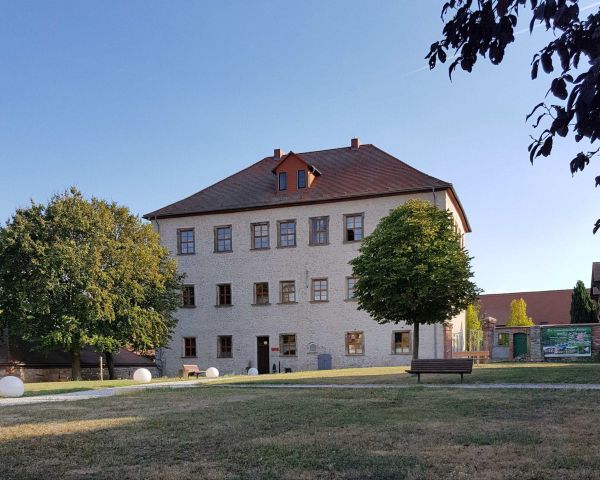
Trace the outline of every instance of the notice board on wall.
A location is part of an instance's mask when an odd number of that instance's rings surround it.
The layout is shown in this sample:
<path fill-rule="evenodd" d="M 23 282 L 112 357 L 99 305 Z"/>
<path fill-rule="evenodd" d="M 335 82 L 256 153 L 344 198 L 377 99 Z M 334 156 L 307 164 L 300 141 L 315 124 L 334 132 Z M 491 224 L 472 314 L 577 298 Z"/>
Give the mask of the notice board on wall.
<path fill-rule="evenodd" d="M 578 327 L 547 327 L 541 329 L 541 334 L 542 348 L 544 357 L 591 357 L 592 351 L 592 330 L 590 326 Z"/>

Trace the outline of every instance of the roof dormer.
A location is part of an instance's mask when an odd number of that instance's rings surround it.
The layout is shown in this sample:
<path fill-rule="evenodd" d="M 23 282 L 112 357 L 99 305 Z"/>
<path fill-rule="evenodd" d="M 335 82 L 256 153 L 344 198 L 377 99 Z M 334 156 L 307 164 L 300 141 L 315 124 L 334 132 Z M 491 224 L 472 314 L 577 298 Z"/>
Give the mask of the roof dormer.
<path fill-rule="evenodd" d="M 275 188 L 276 192 L 300 192 L 311 187 L 316 177 L 322 175 L 315 166 L 308 163 L 299 155 L 291 152 L 286 155 L 279 149 L 275 149 L 274 154 L 274 159 L 280 159 L 279 163 L 272 171 L 275 177 Z"/>

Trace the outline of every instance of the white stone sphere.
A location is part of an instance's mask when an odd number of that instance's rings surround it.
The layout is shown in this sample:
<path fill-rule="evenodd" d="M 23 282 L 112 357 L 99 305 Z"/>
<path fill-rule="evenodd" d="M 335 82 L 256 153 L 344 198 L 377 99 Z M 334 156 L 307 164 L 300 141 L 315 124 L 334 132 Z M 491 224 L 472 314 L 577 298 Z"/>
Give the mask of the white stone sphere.
<path fill-rule="evenodd" d="M 14 376 L 7 376 L 0 379 L 0 397 L 9 397 L 13 398 L 20 397 L 24 394 L 25 389 L 23 381 L 19 378 Z"/>
<path fill-rule="evenodd" d="M 248 371 L 248 375 L 253 376 L 255 376 L 259 374 L 258 370 L 255 368 L 250 368 Z"/>
<path fill-rule="evenodd" d="M 134 372 L 133 376 L 133 380 L 137 382 L 144 383 L 148 383 L 150 382 L 152 378 L 152 374 L 151 373 L 148 369 L 144 368 L 139 368 Z"/>
<path fill-rule="evenodd" d="M 206 371 L 206 377 L 209 378 L 215 378 L 219 377 L 219 372 L 217 368 L 213 367 L 209 367 Z"/>

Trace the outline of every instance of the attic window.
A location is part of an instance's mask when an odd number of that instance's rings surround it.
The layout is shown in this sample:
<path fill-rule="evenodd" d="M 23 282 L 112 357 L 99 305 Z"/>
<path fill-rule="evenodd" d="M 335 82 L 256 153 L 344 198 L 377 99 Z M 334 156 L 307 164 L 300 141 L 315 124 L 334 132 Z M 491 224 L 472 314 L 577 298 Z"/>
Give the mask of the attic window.
<path fill-rule="evenodd" d="M 306 170 L 301 169 L 303 170 L 298 170 L 297 175 L 297 187 L 298 189 L 302 188 L 306 188 Z"/>
<path fill-rule="evenodd" d="M 287 188 L 287 172 L 280 172 L 279 175 L 278 180 L 279 178 L 279 191 L 285 191 Z"/>

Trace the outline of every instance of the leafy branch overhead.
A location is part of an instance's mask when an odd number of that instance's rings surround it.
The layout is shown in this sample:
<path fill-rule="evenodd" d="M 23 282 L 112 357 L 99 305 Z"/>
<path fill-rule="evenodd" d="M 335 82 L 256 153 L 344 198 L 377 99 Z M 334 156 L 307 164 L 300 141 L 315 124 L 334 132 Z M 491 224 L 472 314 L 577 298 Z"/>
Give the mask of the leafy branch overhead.
<path fill-rule="evenodd" d="M 529 33 L 538 25 L 554 32 L 555 38 L 534 55 L 531 64 L 531 77 L 536 80 L 540 66 L 545 74 L 554 76 L 546 93 L 546 99 L 551 94 L 556 100 L 550 104 L 547 99 L 536 105 L 526 119 L 531 120 L 534 129 L 543 129 L 532 141 L 528 148 L 531 163 L 540 156 L 546 157 L 551 154 L 556 136 L 565 137 L 572 134 L 577 142 L 586 139 L 592 144 L 600 138 L 600 9 L 584 18 L 576 0 L 449 0 L 442 8 L 442 21 L 451 10 L 455 16 L 445 22 L 442 40 L 433 43 L 426 57 L 432 70 L 438 63 L 453 60 L 449 67 L 450 79 L 457 66 L 470 73 L 479 57 L 488 58 L 495 65 L 502 63 L 507 46 L 515 41 L 517 23 L 524 10 L 533 12 L 529 23 Z M 593 148 L 589 151 L 579 151 L 568 165 L 572 174 L 583 170 L 600 150 Z M 600 227 L 600 219 L 594 225 L 594 234 Z M 600 185 L 600 175 L 595 178 L 596 186 Z"/>

